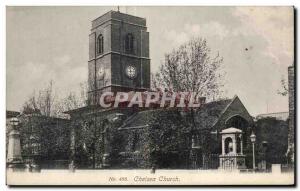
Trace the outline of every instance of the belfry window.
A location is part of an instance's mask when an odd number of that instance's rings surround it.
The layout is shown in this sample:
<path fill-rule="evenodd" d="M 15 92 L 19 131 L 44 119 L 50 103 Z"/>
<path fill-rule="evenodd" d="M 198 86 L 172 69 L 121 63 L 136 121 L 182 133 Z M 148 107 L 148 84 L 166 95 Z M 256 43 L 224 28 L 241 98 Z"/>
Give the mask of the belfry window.
<path fill-rule="evenodd" d="M 134 38 L 132 34 L 130 33 L 126 35 L 125 42 L 125 51 L 128 53 L 133 53 L 134 47 Z"/>
<path fill-rule="evenodd" d="M 103 36 L 104 35 L 100 34 L 97 39 L 97 53 L 99 54 L 103 54 L 104 49 L 103 46 L 103 40 L 104 42 L 103 37 Z"/>

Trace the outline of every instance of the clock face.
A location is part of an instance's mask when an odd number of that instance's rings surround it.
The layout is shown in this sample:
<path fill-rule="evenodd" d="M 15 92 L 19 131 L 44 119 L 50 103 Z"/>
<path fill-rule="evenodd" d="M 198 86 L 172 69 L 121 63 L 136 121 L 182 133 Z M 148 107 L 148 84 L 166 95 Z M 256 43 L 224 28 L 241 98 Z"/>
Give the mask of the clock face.
<path fill-rule="evenodd" d="M 126 75 L 130 78 L 132 79 L 136 77 L 137 71 L 136 72 L 136 67 L 132 66 L 133 65 L 128 65 L 126 68 Z"/>

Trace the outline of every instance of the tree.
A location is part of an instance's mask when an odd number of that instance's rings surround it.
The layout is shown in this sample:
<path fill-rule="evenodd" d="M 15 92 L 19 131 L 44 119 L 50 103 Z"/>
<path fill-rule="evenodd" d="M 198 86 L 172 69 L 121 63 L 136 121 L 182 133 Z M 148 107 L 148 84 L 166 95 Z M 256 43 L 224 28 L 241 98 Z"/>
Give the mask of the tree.
<path fill-rule="evenodd" d="M 38 95 L 35 94 L 35 91 L 33 94 L 24 104 L 22 109 L 23 113 L 28 113 L 37 112 L 45 116 L 51 116 L 53 107 L 55 100 L 55 96 L 53 90 L 53 81 L 51 80 L 46 88 L 38 91 Z"/>
<path fill-rule="evenodd" d="M 142 115 L 147 115 L 145 118 L 147 121 L 148 126 L 143 133 L 143 136 L 140 137 L 143 146 L 141 149 L 142 155 L 147 164 L 146 165 L 147 167 L 164 168 L 186 168 L 187 166 L 186 162 L 186 158 L 188 158 L 189 140 L 187 136 L 190 129 L 190 124 L 185 121 L 177 110 L 173 108 L 170 109 L 151 110 Z"/>
<path fill-rule="evenodd" d="M 287 84 L 284 78 L 282 76 L 281 81 L 281 90 L 277 90 L 277 92 L 279 95 L 286 96 L 288 93 L 288 89 Z"/>
<path fill-rule="evenodd" d="M 173 91 L 188 92 L 195 92 L 195 98 L 199 96 L 204 96 L 208 99 L 215 99 L 221 94 L 222 81 L 224 74 L 219 70 L 224 59 L 218 55 L 214 56 L 211 55 L 211 51 L 207 44 L 206 40 L 202 38 L 193 38 L 186 43 L 185 43 L 178 48 L 173 50 L 172 52 L 165 55 L 165 61 L 160 68 L 159 72 L 154 75 L 152 75 L 154 88 L 161 88 L 161 87 L 169 89 L 170 87 Z"/>
<path fill-rule="evenodd" d="M 70 146 L 70 128 L 68 120 L 58 119 L 59 118 L 67 118 L 70 116 L 63 112 L 85 106 L 87 97 L 87 83 L 81 83 L 79 93 L 71 92 L 65 97 L 60 99 L 53 90 L 53 81 L 51 80 L 48 86 L 38 91 L 38 95 L 34 92 L 23 105 L 22 113 L 22 117 L 21 121 L 22 127 L 21 135 L 22 145 L 28 145 L 24 150 L 24 154 L 30 157 L 33 157 L 34 161 L 38 161 L 40 156 L 42 160 L 62 159 L 65 160 L 68 158 L 68 153 Z M 39 147 L 41 148 L 39 152 L 33 156 L 32 151 L 36 151 Z"/>
<path fill-rule="evenodd" d="M 70 92 L 67 96 L 60 99 L 59 98 L 55 93 L 53 89 L 53 84 L 55 83 L 51 80 L 48 85 L 43 89 L 38 91 L 38 95 L 34 92 L 24 104 L 22 110 L 23 113 L 38 113 L 44 116 L 51 117 L 55 117 L 66 118 L 69 116 L 63 113 L 66 111 L 71 110 L 87 105 L 86 104 L 88 88 L 86 82 L 82 83 L 80 83 L 80 88 L 79 93 L 74 92 Z"/>
<path fill-rule="evenodd" d="M 192 38 L 187 42 L 181 45 L 178 49 L 174 49 L 172 52 L 165 55 L 165 61 L 160 68 L 159 72 L 151 76 L 153 81 L 152 84 L 154 88 L 158 88 L 171 89 L 171 91 L 180 92 L 193 92 L 193 100 L 200 97 L 206 97 L 206 100 L 216 100 L 221 96 L 223 84 L 223 78 L 225 73 L 220 70 L 224 59 L 217 53 L 216 55 L 212 55 L 211 50 L 208 46 L 207 41 L 203 38 L 198 38 Z M 195 119 L 195 113 L 193 108 L 190 108 L 190 114 L 191 128 L 187 134 L 188 140 L 192 140 L 197 133 Z"/>

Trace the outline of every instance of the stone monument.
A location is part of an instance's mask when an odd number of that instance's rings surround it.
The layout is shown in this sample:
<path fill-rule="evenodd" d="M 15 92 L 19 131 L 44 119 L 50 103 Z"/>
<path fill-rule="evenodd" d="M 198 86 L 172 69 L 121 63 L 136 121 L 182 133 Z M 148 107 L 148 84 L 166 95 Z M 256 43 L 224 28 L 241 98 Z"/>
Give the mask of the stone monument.
<path fill-rule="evenodd" d="M 243 140 L 242 131 L 239 129 L 233 127 L 222 130 L 220 133 L 222 136 L 222 153 L 219 157 L 220 163 L 220 168 L 223 169 L 227 170 L 244 169 L 246 168 L 245 163 L 245 156 L 243 153 Z"/>
<path fill-rule="evenodd" d="M 14 117 L 10 119 L 11 130 L 9 133 L 8 145 L 7 162 L 7 167 L 12 170 L 14 171 L 21 170 L 25 168 L 21 154 L 20 134 L 19 129 L 19 122 L 18 118 Z"/>

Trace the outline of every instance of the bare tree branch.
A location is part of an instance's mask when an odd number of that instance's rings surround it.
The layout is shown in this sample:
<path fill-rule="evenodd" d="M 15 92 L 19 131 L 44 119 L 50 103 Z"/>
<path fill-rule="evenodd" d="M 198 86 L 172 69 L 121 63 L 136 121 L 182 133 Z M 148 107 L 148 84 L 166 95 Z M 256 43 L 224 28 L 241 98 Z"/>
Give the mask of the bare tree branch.
<path fill-rule="evenodd" d="M 219 96 L 221 92 L 221 88 L 223 85 L 222 81 L 225 74 L 220 71 L 221 64 L 223 63 L 223 58 L 219 56 L 219 52 L 216 56 L 211 56 L 211 51 L 207 44 L 206 40 L 202 38 L 192 38 L 192 39 L 178 48 L 170 53 L 165 55 L 165 61 L 160 68 L 159 72 L 155 74 L 152 74 L 152 87 L 157 88 L 159 87 L 164 88 L 170 88 L 174 91 L 191 92 L 196 92 L 196 97 L 200 96 L 204 96 L 211 100 L 215 99 Z"/>
<path fill-rule="evenodd" d="M 281 90 L 277 90 L 277 92 L 279 95 L 286 96 L 288 93 L 288 89 L 287 84 L 284 78 L 282 76 L 281 81 L 281 87 L 282 89 Z"/>

